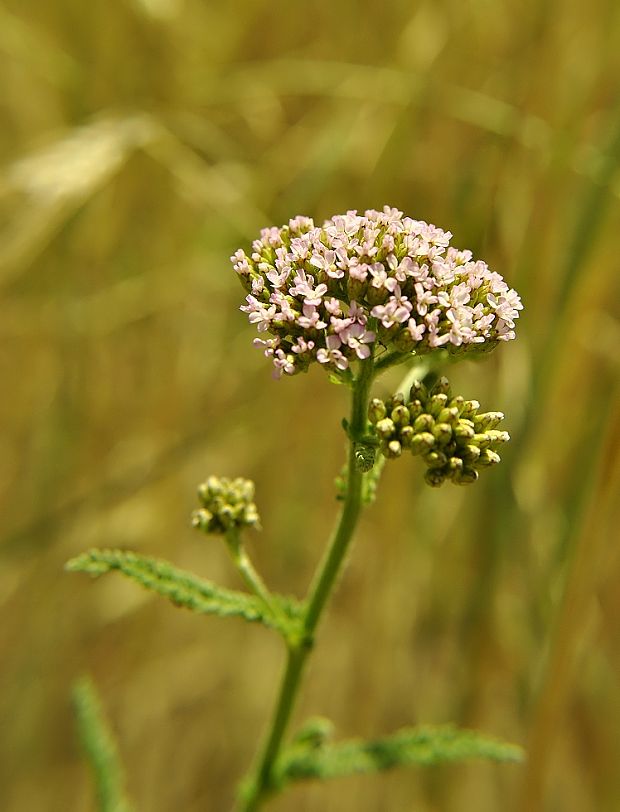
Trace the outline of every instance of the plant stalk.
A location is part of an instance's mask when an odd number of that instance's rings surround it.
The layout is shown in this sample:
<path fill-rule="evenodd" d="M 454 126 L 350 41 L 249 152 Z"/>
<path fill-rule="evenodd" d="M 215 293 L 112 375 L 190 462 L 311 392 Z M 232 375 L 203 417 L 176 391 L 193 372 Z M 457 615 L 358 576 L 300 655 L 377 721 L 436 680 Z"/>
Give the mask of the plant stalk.
<path fill-rule="evenodd" d="M 328 600 L 332 592 L 354 533 L 360 513 L 363 475 L 356 463 L 355 451 L 357 443 L 362 441 L 366 430 L 369 393 L 374 375 L 374 359 L 371 357 L 359 364 L 359 372 L 353 383 L 351 413 L 348 430 L 349 438 L 346 493 L 340 517 L 308 591 L 301 640 L 288 643 L 288 658 L 273 718 L 263 751 L 254 775 L 246 785 L 239 803 L 238 812 L 256 812 L 266 798 L 275 791 L 273 770 L 277 761 L 298 693 L 305 664 L 313 646 L 314 634 Z"/>

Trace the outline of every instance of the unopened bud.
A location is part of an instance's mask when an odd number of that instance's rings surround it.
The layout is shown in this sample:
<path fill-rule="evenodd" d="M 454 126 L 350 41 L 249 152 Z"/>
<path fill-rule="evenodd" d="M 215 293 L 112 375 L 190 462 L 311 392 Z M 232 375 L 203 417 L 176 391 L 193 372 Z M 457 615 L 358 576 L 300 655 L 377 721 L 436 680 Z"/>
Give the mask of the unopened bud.
<path fill-rule="evenodd" d="M 408 425 L 401 428 L 400 433 L 400 441 L 403 448 L 410 448 L 411 446 L 412 440 L 415 435 L 415 432 L 412 426 Z"/>
<path fill-rule="evenodd" d="M 444 453 L 440 451 L 429 451 L 424 457 L 425 462 L 429 468 L 442 468 L 446 465 L 448 461 L 448 457 Z"/>
<path fill-rule="evenodd" d="M 463 441 L 469 441 L 474 439 L 475 433 L 474 428 L 466 423 L 461 418 L 458 423 L 454 426 L 453 431 L 456 438 Z"/>
<path fill-rule="evenodd" d="M 449 381 L 446 376 L 441 376 L 435 383 L 432 387 L 430 391 L 430 395 L 443 394 L 447 395 L 448 400 L 451 396 L 451 389 Z"/>
<path fill-rule="evenodd" d="M 471 468 L 463 468 L 462 470 L 453 472 L 451 478 L 454 483 L 460 485 L 465 485 L 474 483 L 478 479 L 479 475 L 475 469 Z"/>
<path fill-rule="evenodd" d="M 461 456 L 465 462 L 474 462 L 480 457 L 481 451 L 479 447 L 475 445 L 469 444 L 461 451 Z"/>
<path fill-rule="evenodd" d="M 368 410 L 368 417 L 371 423 L 376 423 L 385 417 L 387 412 L 385 404 L 380 398 L 373 398 L 370 402 Z"/>
<path fill-rule="evenodd" d="M 415 381 L 412 385 L 410 391 L 409 399 L 413 401 L 414 400 L 419 400 L 424 404 L 428 398 L 428 392 L 426 386 L 420 381 Z"/>
<path fill-rule="evenodd" d="M 480 407 L 480 403 L 476 400 L 466 400 L 463 405 L 463 408 L 461 412 L 461 418 L 470 418 L 477 414 L 477 412 Z"/>
<path fill-rule="evenodd" d="M 474 420 L 474 424 L 477 431 L 484 431 L 492 429 L 495 429 L 504 418 L 504 414 L 501 412 L 489 412 L 475 415 Z"/>
<path fill-rule="evenodd" d="M 455 407 L 446 407 L 440 411 L 440 412 L 436 420 L 440 423 L 447 423 L 451 425 L 454 425 L 458 419 L 459 413 L 458 409 Z"/>
<path fill-rule="evenodd" d="M 494 429 L 490 429 L 485 432 L 485 434 L 492 444 L 501 443 L 505 443 L 510 440 L 510 436 L 508 432 Z"/>
<path fill-rule="evenodd" d="M 478 446 L 482 450 L 489 448 L 492 442 L 490 437 L 485 433 L 475 433 L 472 439 L 472 443 Z"/>
<path fill-rule="evenodd" d="M 424 453 L 432 449 L 435 444 L 435 440 L 432 434 L 428 432 L 423 432 L 419 433 L 416 433 L 411 442 L 411 449 L 413 454 L 419 454 Z"/>
<path fill-rule="evenodd" d="M 424 478 L 426 483 L 432 487 L 438 487 L 442 485 L 445 480 L 445 473 L 441 469 L 437 469 L 429 468 L 426 472 Z"/>
<path fill-rule="evenodd" d="M 458 411 L 458 415 L 460 416 L 464 407 L 465 401 L 462 395 L 457 395 L 449 402 L 448 406 L 452 408 L 456 408 Z"/>
<path fill-rule="evenodd" d="M 464 465 L 463 466 L 463 461 L 460 457 L 452 456 L 448 461 L 448 468 L 451 474 L 456 472 L 460 473 L 463 469 Z"/>
<path fill-rule="evenodd" d="M 406 406 L 398 404 L 392 411 L 391 414 L 391 418 L 393 422 L 397 425 L 404 426 L 409 424 L 410 416 L 409 410 Z"/>
<path fill-rule="evenodd" d="M 429 412 L 435 417 L 437 417 L 444 407 L 445 408 L 448 401 L 447 395 L 443 393 L 439 393 L 432 396 L 429 401 L 427 407 Z"/>
<path fill-rule="evenodd" d="M 450 425 L 446 423 L 436 423 L 432 430 L 432 433 L 439 445 L 443 446 L 448 444 L 452 438 L 452 429 Z"/>
<path fill-rule="evenodd" d="M 485 467 L 497 464 L 501 461 L 500 455 L 490 449 L 486 449 L 481 452 L 480 456 L 476 462 L 477 467 Z"/>
<path fill-rule="evenodd" d="M 427 413 L 423 413 L 417 417 L 413 425 L 415 432 L 423 432 L 432 430 L 435 421 L 431 415 Z"/>
<path fill-rule="evenodd" d="M 418 398 L 408 403 L 408 407 L 410 414 L 411 419 L 414 419 L 424 412 L 424 408 L 422 403 Z"/>
<path fill-rule="evenodd" d="M 394 434 L 395 428 L 394 422 L 388 418 L 382 418 L 376 425 L 376 430 L 378 435 L 383 438 L 386 439 L 390 437 Z"/>
<path fill-rule="evenodd" d="M 396 458 L 400 456 L 402 452 L 401 442 L 393 440 L 389 442 L 385 451 L 385 456 L 389 458 Z"/>

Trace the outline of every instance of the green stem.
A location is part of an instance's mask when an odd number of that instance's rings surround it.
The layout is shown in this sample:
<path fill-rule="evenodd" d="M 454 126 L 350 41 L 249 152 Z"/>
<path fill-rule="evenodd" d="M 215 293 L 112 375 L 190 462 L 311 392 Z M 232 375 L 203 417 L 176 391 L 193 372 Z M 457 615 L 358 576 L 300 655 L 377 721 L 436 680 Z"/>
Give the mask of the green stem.
<path fill-rule="evenodd" d="M 254 812 L 259 809 L 265 798 L 275 790 L 273 783 L 273 770 L 278 757 L 299 689 L 304 667 L 313 645 L 314 634 L 328 599 L 332 591 L 354 533 L 361 509 L 362 472 L 357 468 L 355 454 L 356 444 L 362 441 L 366 431 L 367 421 L 366 415 L 370 389 L 374 375 L 374 361 L 372 357 L 360 364 L 359 373 L 353 384 L 351 414 L 349 426 L 349 442 L 346 496 L 338 522 L 310 587 L 306 603 L 307 607 L 303 621 L 303 634 L 300 640 L 288 643 L 288 658 L 270 730 L 254 776 L 247 784 L 238 808 L 240 812 Z"/>
<path fill-rule="evenodd" d="M 277 620 L 281 618 L 281 613 L 274 601 L 273 596 L 259 574 L 254 567 L 244 547 L 240 537 L 238 529 L 235 529 L 227 535 L 226 540 L 228 548 L 230 552 L 233 563 L 249 590 L 261 600 L 272 615 Z"/>

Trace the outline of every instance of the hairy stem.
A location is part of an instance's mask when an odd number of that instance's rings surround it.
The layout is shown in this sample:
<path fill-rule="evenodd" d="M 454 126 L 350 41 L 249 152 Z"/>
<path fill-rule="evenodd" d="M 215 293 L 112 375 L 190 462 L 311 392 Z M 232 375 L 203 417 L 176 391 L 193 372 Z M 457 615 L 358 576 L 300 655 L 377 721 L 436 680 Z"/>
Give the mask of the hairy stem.
<path fill-rule="evenodd" d="M 276 604 L 270 591 L 254 567 L 241 541 L 238 529 L 234 529 L 227 537 L 226 541 L 232 560 L 242 579 L 250 591 L 260 599 L 275 618 L 278 619 L 281 614 Z"/>
<path fill-rule="evenodd" d="M 340 517 L 309 589 L 303 623 L 303 634 L 299 640 L 288 644 L 288 659 L 268 736 L 255 773 L 246 784 L 239 807 L 239 812 L 256 812 L 266 797 L 276 789 L 273 785 L 273 769 L 278 757 L 299 689 L 304 667 L 313 645 L 314 634 L 326 604 L 334 586 L 354 533 L 361 509 L 362 473 L 357 467 L 355 454 L 356 444 L 362 441 L 366 430 L 369 393 L 374 374 L 374 362 L 372 357 L 360 364 L 359 373 L 353 384 L 350 422 L 346 493 Z"/>

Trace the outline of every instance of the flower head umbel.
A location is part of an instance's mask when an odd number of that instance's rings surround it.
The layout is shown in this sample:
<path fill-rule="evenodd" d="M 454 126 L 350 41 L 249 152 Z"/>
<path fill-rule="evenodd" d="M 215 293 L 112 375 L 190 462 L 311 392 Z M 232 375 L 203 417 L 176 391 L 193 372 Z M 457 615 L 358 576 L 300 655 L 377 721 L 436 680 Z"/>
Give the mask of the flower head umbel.
<path fill-rule="evenodd" d="M 260 529 L 260 519 L 254 500 L 254 485 L 252 481 L 241 478 L 231 479 L 220 477 L 210 476 L 198 489 L 198 494 L 202 507 L 194 512 L 192 522 L 194 526 L 206 533 L 223 534 L 249 527 Z"/>
<path fill-rule="evenodd" d="M 425 222 L 406 217 L 401 211 L 386 206 L 382 211 L 368 210 L 359 216 L 355 210 L 331 218 L 318 228 L 310 217 L 294 217 L 286 226 L 263 229 L 259 238 L 253 242 L 250 257 L 240 248 L 231 259 L 248 295 L 242 309 L 261 335 L 254 342 L 274 364 L 274 377 L 306 370 L 313 361 L 335 373 L 343 373 L 353 361 L 366 359 L 378 349 L 419 355 L 442 347 L 451 352 L 492 349 L 498 342 L 515 338 L 514 326 L 522 305 L 518 294 L 482 261 L 474 260 L 470 251 L 461 251 L 449 246 L 451 234 Z"/>

